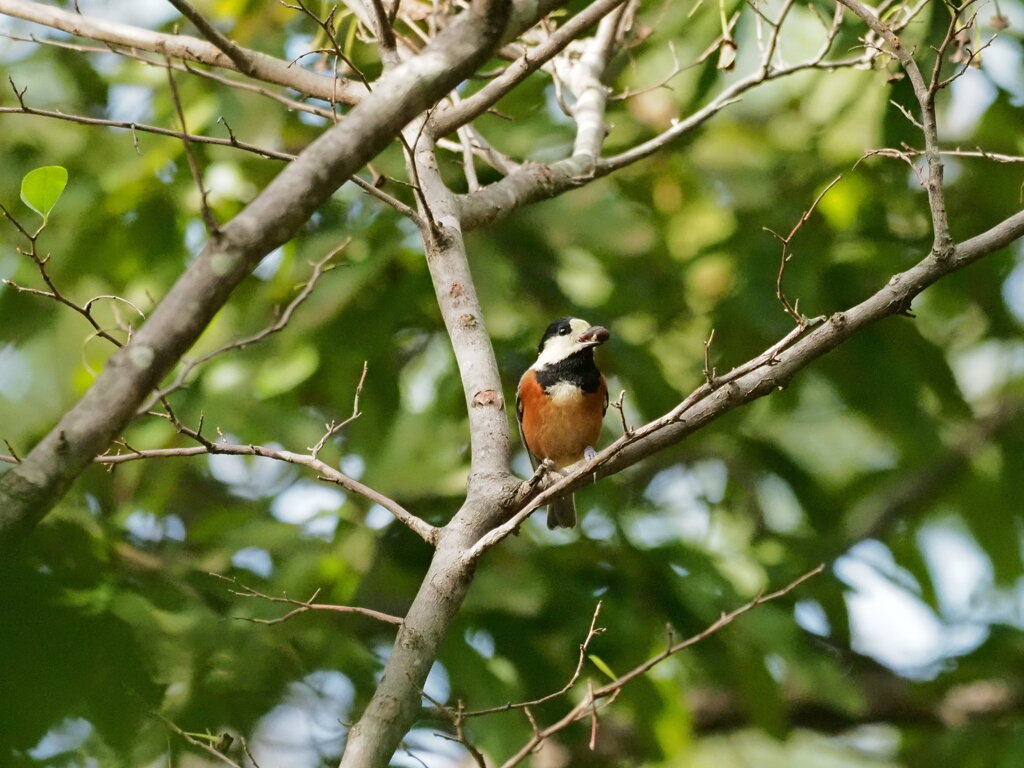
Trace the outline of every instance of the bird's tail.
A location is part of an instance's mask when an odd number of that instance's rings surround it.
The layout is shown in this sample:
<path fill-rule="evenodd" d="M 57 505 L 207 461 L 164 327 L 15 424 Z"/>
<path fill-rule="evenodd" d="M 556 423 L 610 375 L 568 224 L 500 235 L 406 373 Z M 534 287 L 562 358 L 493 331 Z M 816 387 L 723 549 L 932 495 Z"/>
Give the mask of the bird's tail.
<path fill-rule="evenodd" d="M 569 494 L 561 498 L 555 500 L 549 504 L 547 515 L 547 525 L 549 529 L 553 529 L 561 527 L 570 528 L 575 526 L 577 519 L 573 494 Z"/>

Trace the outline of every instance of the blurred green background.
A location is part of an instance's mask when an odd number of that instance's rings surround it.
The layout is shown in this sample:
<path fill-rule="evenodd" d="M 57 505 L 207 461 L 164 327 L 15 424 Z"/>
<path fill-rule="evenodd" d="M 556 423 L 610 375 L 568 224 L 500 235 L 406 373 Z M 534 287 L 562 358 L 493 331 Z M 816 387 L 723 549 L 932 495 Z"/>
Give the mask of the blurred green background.
<path fill-rule="evenodd" d="M 1022 482 L 1024 475 L 1024 261 L 1016 245 L 938 283 L 915 302 L 914 314 L 867 329 L 775 394 L 727 416 L 681 444 L 577 495 L 581 528 L 550 533 L 539 515 L 487 557 L 426 688 L 433 698 L 472 709 L 539 697 L 568 681 L 597 601 L 605 629 L 589 651 L 619 674 L 664 648 L 667 622 L 677 638 L 695 633 L 760 591 L 779 587 L 823 561 L 830 567 L 791 597 L 764 606 L 633 684 L 602 714 L 594 752 L 588 722 L 565 730 L 532 763 L 536 766 L 1006 767 L 1024 765 L 1024 614 Z M 263 768 L 336 763 L 348 723 L 368 701 L 394 633 L 363 617 L 311 613 L 268 627 L 237 619 L 279 617 L 285 608 L 234 594 L 217 572 L 266 593 L 365 606 L 402 615 L 429 563 L 430 549 L 382 510 L 285 464 L 221 456 L 142 461 L 88 471 L 0 573 L 0 764 L 18 766 L 200 766 L 208 758 L 167 729 L 157 712 L 187 731 L 245 735 Z M 878 69 L 811 72 L 762 86 L 658 156 L 466 236 L 470 259 L 510 400 L 545 325 L 559 315 L 576 314 L 613 330 L 599 360 L 633 425 L 663 414 L 702 381 L 704 343 L 713 329 L 712 362 L 721 373 L 755 355 L 793 327 L 774 294 L 781 246 L 764 228 L 785 234 L 832 179 L 842 175 L 794 240 L 784 289 L 810 317 L 859 302 L 929 251 L 927 203 L 906 163 L 864 152 L 922 142 L 916 129 L 889 103 L 914 104 L 892 61 Z M 369 365 L 359 417 L 321 456 L 438 525 L 459 508 L 468 462 L 464 399 L 414 227 L 349 183 L 291 241 L 268 257 L 217 317 L 190 357 L 268 326 L 309 275 L 311 263 L 348 238 L 352 241 L 282 333 L 206 364 L 172 400 L 183 420 L 242 442 L 306 450 L 331 420 L 347 417 L 364 361 Z M 39 220 L 18 201 L 21 176 L 40 165 L 64 165 L 71 180 L 40 242 L 57 286 L 76 301 L 117 294 L 147 313 L 204 242 L 197 195 L 179 141 L 129 133 L 6 113 L 0 116 L 0 201 L 28 225 Z M 23 455 L 83 393 L 113 349 L 68 309 L 0 285 L 0 436 Z M 164 70 L 106 52 L 87 53 L 0 38 L 0 63 L 33 107 L 175 126 Z M 939 100 L 943 146 L 1024 155 L 1023 5 L 1006 0 L 979 6 L 973 45 L 988 39 L 997 11 L 1012 23 Z M 610 105 L 608 153 L 624 150 L 686 115 L 756 64 L 757 16 L 744 3 L 724 2 L 726 15 L 741 10 L 736 71 L 717 70 L 714 57 L 658 88 Z M 322 131 L 324 121 L 197 77 L 176 75 L 191 130 L 238 138 L 281 151 L 297 152 Z M 688 63 L 720 33 L 718 5 L 648 3 L 639 16 L 644 39 L 623 55 L 614 84 L 619 91 L 657 84 L 674 67 L 669 41 Z M 477 125 L 498 148 L 520 159 L 553 162 L 571 151 L 573 125 L 558 111 L 549 77 L 540 74 L 508 97 Z M 1022 164 L 952 156 L 946 162 L 951 227 L 958 240 L 975 235 L 1021 208 Z M 225 0 L 200 4 L 242 43 L 288 59 L 322 44 L 309 20 L 277 4 Z M 277 172 L 281 163 L 228 149 L 196 146 L 215 214 L 225 221 Z M 424 718 L 395 759 L 396 765 L 463 766 L 467 754 L 434 734 L 448 726 Z M 473 720 L 467 735 L 498 761 L 520 748 L 532 731 L 521 713 Z M 796 8 L 779 55 L 794 62 L 817 48 L 831 3 Z M 82 11 L 168 31 L 178 20 L 164 3 L 82 3 Z M 42 287 L 13 227 L 0 226 L 0 277 Z M 928 3 L 907 32 L 927 64 L 950 19 L 943 3 Z M 124 436 L 137 449 L 188 445 L 164 419 L 139 418 Z M 107 328 L 140 321 L 128 304 L 101 299 L 95 312 Z M 835 45 L 836 57 L 856 53 L 861 26 L 849 18 Z M 401 175 L 401 156 L 394 147 L 374 162 L 378 173 Z M 543 724 L 568 711 L 565 698 L 536 709 Z M 0 17 L 5 34 L 40 34 L 40 28 Z M 444 170 L 460 192 L 460 157 L 446 154 Z M 373 75 L 372 51 L 356 40 L 351 53 Z M 583 674 L 601 683 L 602 669 L 588 661 Z M 411 202 L 408 190 L 389 182 L 384 189 Z M 622 429 L 610 411 L 605 441 Z"/>

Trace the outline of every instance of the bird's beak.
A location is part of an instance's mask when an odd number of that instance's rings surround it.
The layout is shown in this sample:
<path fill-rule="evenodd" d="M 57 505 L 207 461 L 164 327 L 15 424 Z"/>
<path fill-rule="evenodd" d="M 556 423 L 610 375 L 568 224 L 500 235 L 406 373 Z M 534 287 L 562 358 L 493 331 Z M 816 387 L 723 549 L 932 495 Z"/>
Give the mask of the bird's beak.
<path fill-rule="evenodd" d="M 594 347 L 602 344 L 610 338 L 610 333 L 604 326 L 591 326 L 578 336 L 578 341 L 588 347 Z"/>

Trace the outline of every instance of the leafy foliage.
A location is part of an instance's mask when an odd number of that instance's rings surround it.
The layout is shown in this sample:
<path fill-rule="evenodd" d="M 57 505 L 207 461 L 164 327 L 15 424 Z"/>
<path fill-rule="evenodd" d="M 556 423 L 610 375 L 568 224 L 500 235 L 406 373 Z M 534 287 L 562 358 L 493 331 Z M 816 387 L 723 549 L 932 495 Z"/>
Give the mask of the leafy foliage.
<path fill-rule="evenodd" d="M 1007 674 L 1022 667 L 1022 509 L 1017 486 L 1024 475 L 1024 264 L 1016 248 L 947 278 L 919 298 L 913 314 L 866 330 L 781 391 L 721 420 L 674 448 L 576 495 L 583 520 L 577 532 L 550 532 L 535 518 L 486 558 L 425 691 L 431 698 L 470 710 L 539 698 L 568 681 L 598 600 L 605 631 L 593 641 L 583 673 L 597 684 L 661 651 L 667 639 L 699 633 L 720 614 L 827 561 L 831 568 L 791 599 L 765 605 L 632 685 L 602 713 L 593 751 L 586 722 L 560 733 L 552 764 L 589 766 L 766 764 L 866 766 L 1016 766 L 1024 757 L 1021 683 Z M 316 482 L 314 475 L 258 457 L 202 456 L 131 462 L 89 470 L 37 531 L 23 556 L 0 565 L 1 760 L 14 765 L 150 765 L 189 749 L 154 713 L 190 732 L 243 734 L 267 764 L 325 765 L 337 760 L 347 722 L 369 701 L 394 628 L 356 615 L 309 612 L 267 627 L 285 608 L 236 594 L 216 573 L 270 594 L 404 614 L 429 563 L 429 548 L 378 506 Z M 545 325 L 555 316 L 577 314 L 613 329 L 599 360 L 632 425 L 663 414 L 703 380 L 705 342 L 714 330 L 709 362 L 722 373 L 771 345 L 793 327 L 775 295 L 781 246 L 767 231 L 787 233 L 831 180 L 842 175 L 795 238 L 782 287 L 806 315 L 828 314 L 855 304 L 929 251 L 927 202 L 906 163 L 867 150 L 920 144 L 920 134 L 889 101 L 910 107 L 913 96 L 892 69 L 814 71 L 767 84 L 667 152 L 466 236 L 470 259 L 505 380 L 507 403 Z M 303 450 L 349 413 L 364 361 L 369 365 L 358 416 L 320 456 L 438 525 L 459 508 L 468 468 L 465 402 L 418 239 L 405 220 L 348 183 L 290 243 L 269 256 L 189 353 L 191 359 L 268 327 L 310 276 L 310 263 L 348 239 L 335 264 L 281 332 L 203 364 L 171 398 L 182 421 L 249 443 Z M 0 203 L 21 199 L 46 220 L 63 191 L 60 213 L 40 237 L 54 282 L 81 304 L 97 296 L 94 313 L 118 337 L 166 291 L 204 239 L 199 200 L 180 140 L 9 114 L 2 118 Z M 64 306 L 0 285 L 0 436 L 24 453 L 86 389 L 113 349 Z M 29 104 L 170 126 L 177 121 L 163 71 L 129 58 L 10 41 L 0 54 Z M 942 126 L 951 143 L 1014 156 L 1024 153 L 1017 125 L 1024 81 L 1004 57 L 1021 55 L 1019 2 L 1003 2 L 1014 23 L 940 98 Z M 269 107 L 259 95 L 179 75 L 188 128 L 294 153 L 318 136 L 327 119 Z M 721 30 L 718 6 L 644 4 L 645 42 L 622 59 L 616 90 L 643 89 L 672 70 L 671 40 L 682 60 L 694 59 Z M 710 58 L 659 87 L 611 105 L 608 151 L 627 148 L 693 110 L 735 77 Z M 545 162 L 564 156 L 573 139 L 548 78 L 511 92 L 480 125 L 499 149 Z M 946 159 L 951 222 L 958 239 L 982 232 L 1020 207 L 1020 164 L 961 155 Z M 240 42 L 286 58 L 324 44 L 310 19 L 277 4 L 208 3 Z M 275 174 L 281 163 L 226 147 L 193 145 L 217 218 L 228 218 Z M 468 720 L 467 735 L 489 756 L 511 755 L 532 735 L 520 712 Z M 424 734 L 452 729 L 425 701 L 424 718 L 408 746 L 432 767 L 452 764 L 464 754 Z M 166 420 L 140 417 L 127 431 L 120 451 L 188 445 Z M 0 275 L 24 287 L 40 284 L 9 226 L 0 249 Z M 357 36 L 353 17 L 338 13 L 338 35 L 352 60 L 372 76 L 374 52 Z M 907 33 L 923 49 L 949 22 L 944 4 L 935 3 Z M 741 72 L 761 26 L 747 9 L 734 32 Z M 579 689 L 532 710 L 544 724 L 563 715 Z M 402 173 L 401 149 L 393 146 L 373 164 L 382 178 Z M 831 3 L 793 10 L 809 31 Z M 794 59 L 813 44 L 794 36 L 783 53 Z M 839 51 L 858 44 L 852 22 L 837 38 Z M 457 189 L 460 169 L 455 155 L 444 172 Z M 386 181 L 386 190 L 413 204 L 412 192 Z M 610 410 L 605 434 L 619 434 L 619 415 Z"/>

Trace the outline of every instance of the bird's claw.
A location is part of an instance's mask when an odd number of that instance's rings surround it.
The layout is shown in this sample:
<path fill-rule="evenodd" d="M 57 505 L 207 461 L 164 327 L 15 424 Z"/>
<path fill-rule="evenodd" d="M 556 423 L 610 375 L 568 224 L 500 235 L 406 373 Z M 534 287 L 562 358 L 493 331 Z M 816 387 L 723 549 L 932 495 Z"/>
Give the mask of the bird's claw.
<path fill-rule="evenodd" d="M 555 472 L 555 465 L 552 460 L 547 458 L 538 462 L 533 474 L 528 482 L 528 487 L 532 489 L 536 488 L 547 475 Z"/>
<path fill-rule="evenodd" d="M 584 450 L 584 459 L 589 462 L 594 460 L 597 456 L 597 451 L 593 447 L 588 445 Z"/>

